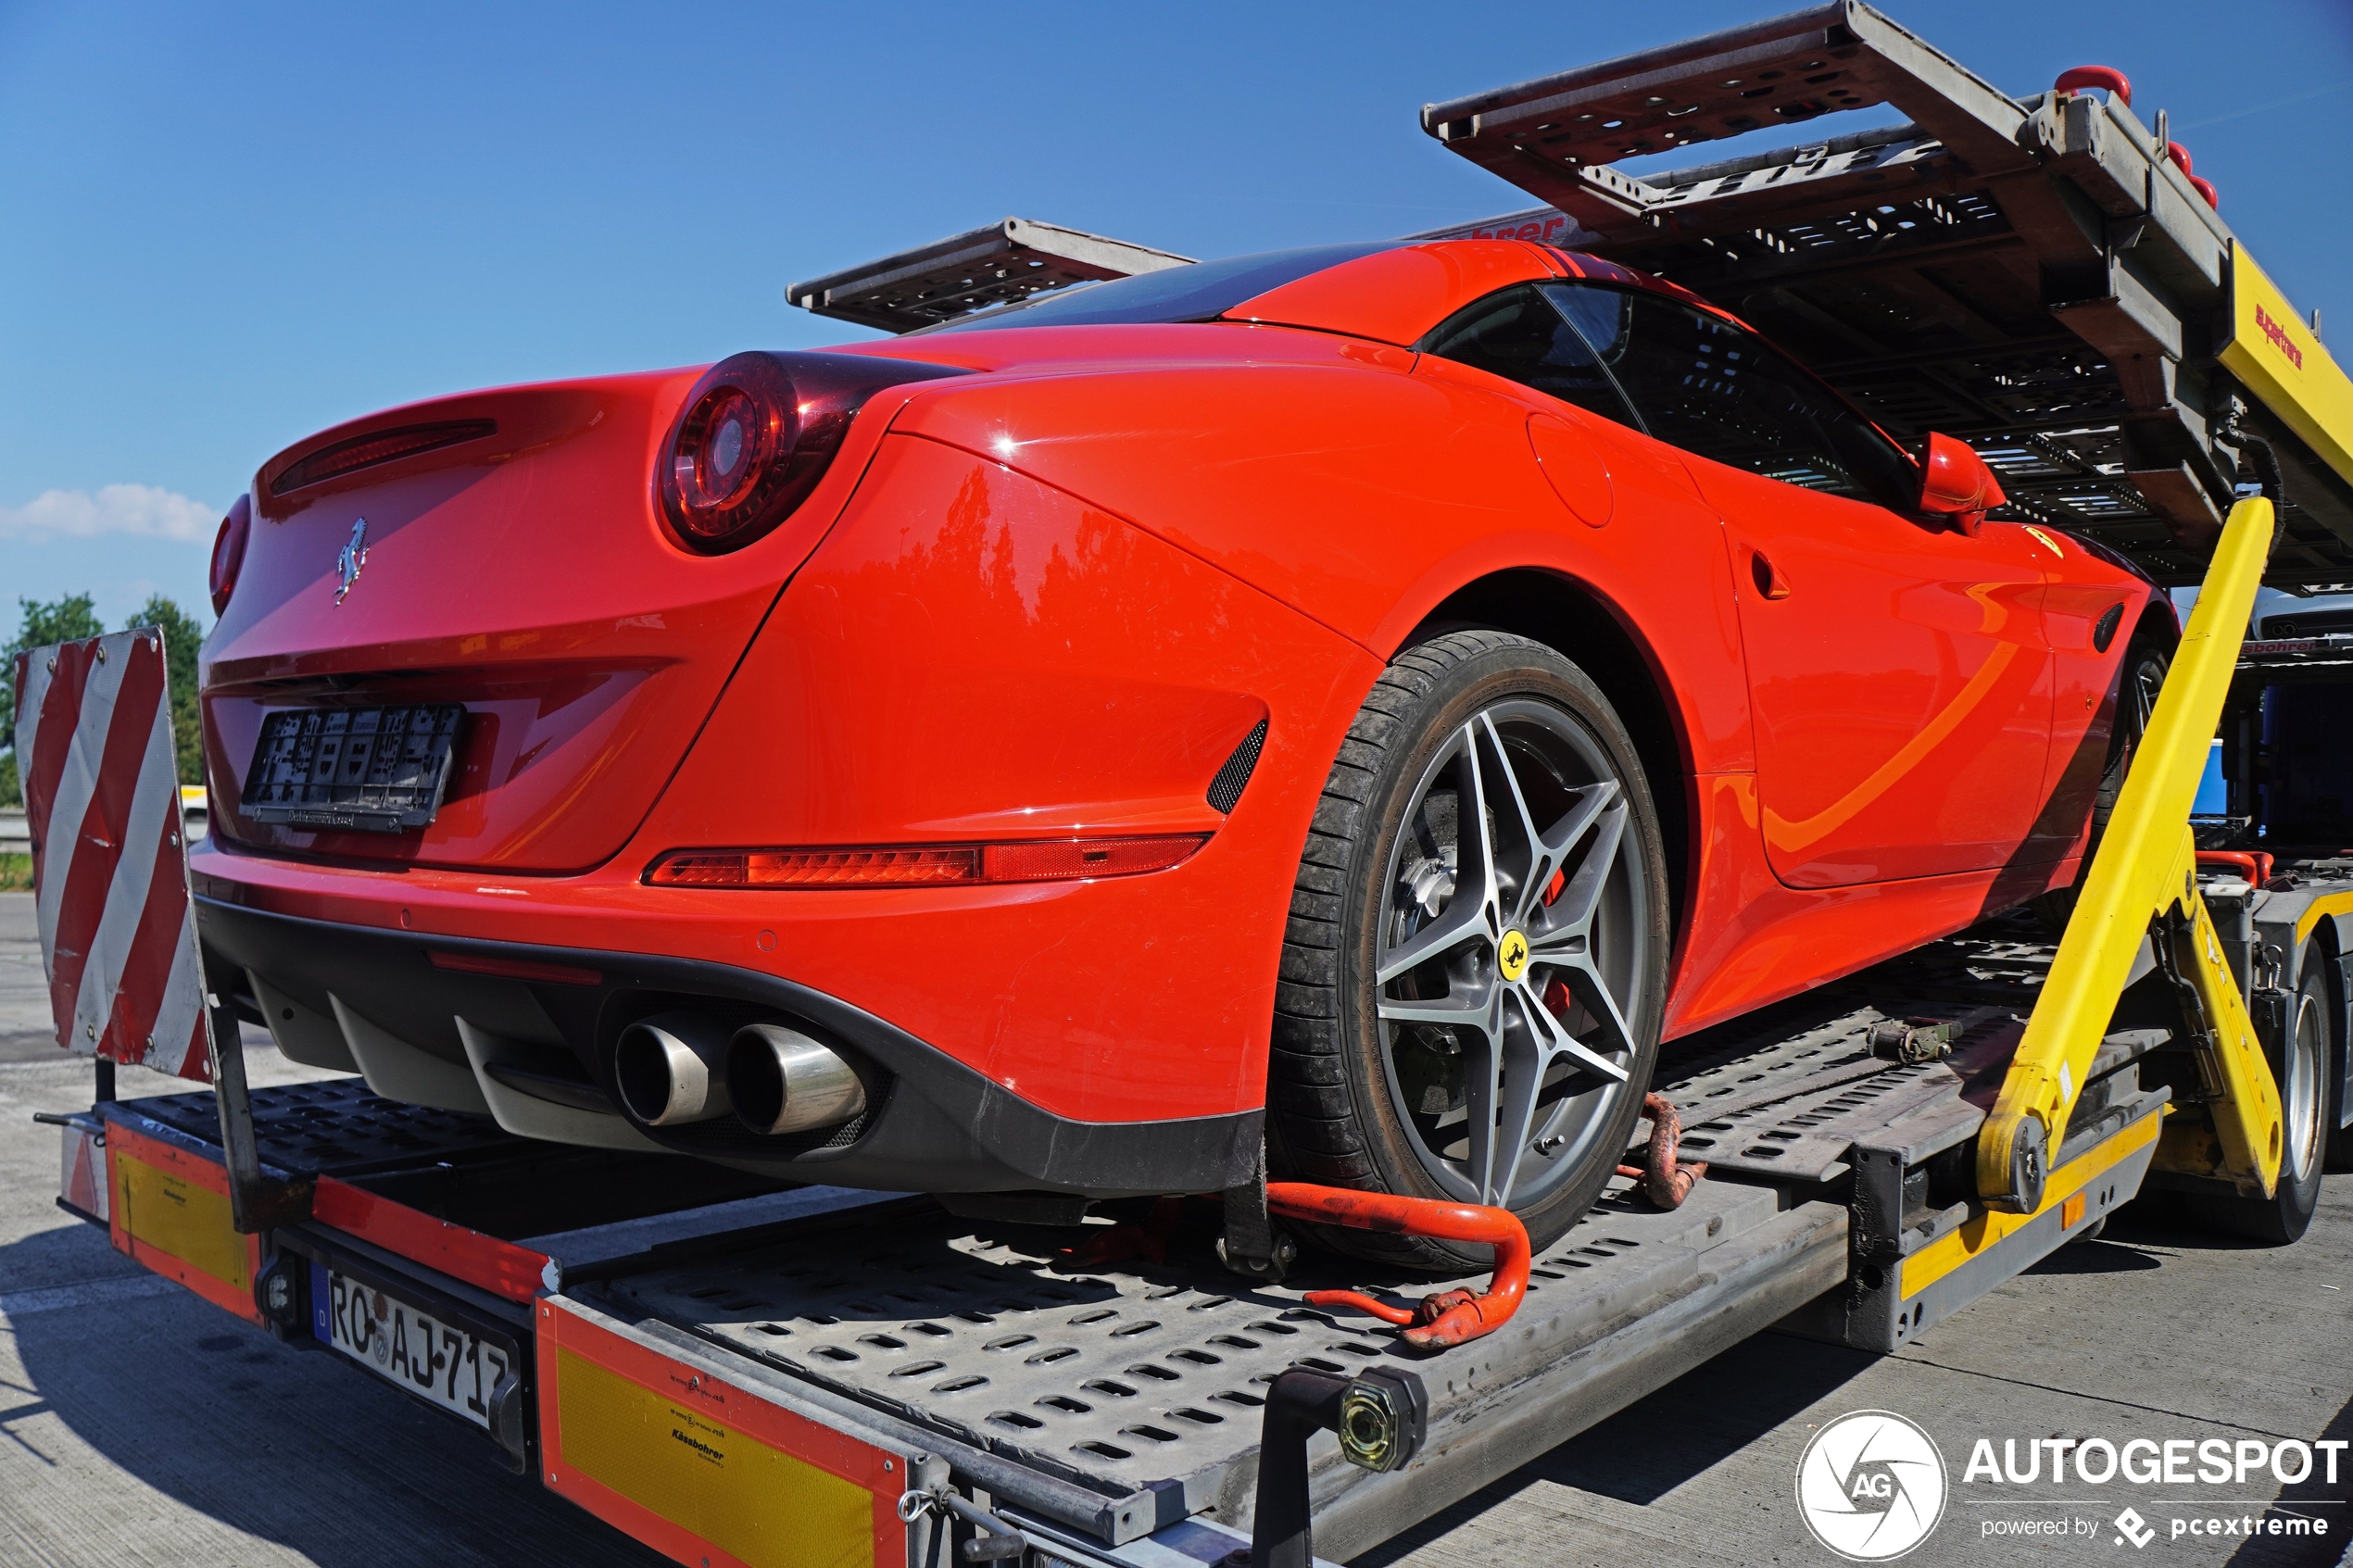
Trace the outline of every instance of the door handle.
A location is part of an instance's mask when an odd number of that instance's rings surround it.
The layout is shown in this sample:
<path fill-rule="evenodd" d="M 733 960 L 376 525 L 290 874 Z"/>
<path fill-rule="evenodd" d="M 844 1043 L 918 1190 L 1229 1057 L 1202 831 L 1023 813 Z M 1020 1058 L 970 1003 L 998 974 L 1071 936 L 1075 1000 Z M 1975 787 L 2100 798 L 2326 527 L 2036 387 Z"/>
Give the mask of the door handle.
<path fill-rule="evenodd" d="M 1761 551 L 1752 549 L 1750 553 L 1751 575 L 1758 593 L 1768 600 L 1786 599 L 1792 592 L 1788 580 L 1779 573 L 1768 557 Z"/>

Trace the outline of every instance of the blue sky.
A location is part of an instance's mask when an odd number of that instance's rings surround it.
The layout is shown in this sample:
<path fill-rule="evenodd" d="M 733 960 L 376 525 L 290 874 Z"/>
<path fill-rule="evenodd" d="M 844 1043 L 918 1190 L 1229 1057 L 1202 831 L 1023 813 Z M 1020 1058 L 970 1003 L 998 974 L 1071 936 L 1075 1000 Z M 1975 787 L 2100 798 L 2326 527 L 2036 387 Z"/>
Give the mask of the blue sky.
<path fill-rule="evenodd" d="M 1440 148 L 1417 129 L 1419 105 L 1771 14 L 1797 0 L 1637 5 L 1063 6 L 151 6 L 0 4 L 0 629 L 13 623 L 15 598 L 90 590 L 112 621 L 157 587 L 199 608 L 213 521 L 263 458 L 311 431 L 379 407 L 467 386 L 703 361 L 749 346 L 804 346 L 863 335 L 786 307 L 786 282 L 1015 213 L 1203 256 L 1409 232 L 1526 205 L 1519 194 Z M 2098 61 L 2126 69 L 2144 115 L 2164 107 L 2243 237 L 2292 299 L 2353 343 L 2353 7 L 2341 1 L 1887 0 L 1890 13 L 2013 93 L 2042 89 L 2062 67 Z"/>

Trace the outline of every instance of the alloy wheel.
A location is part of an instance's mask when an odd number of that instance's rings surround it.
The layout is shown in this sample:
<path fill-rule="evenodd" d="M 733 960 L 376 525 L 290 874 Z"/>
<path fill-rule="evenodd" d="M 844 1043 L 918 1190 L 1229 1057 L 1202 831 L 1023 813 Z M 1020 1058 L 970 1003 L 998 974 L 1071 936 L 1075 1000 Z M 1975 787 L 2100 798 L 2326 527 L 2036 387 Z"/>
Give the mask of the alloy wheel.
<path fill-rule="evenodd" d="M 1638 1053 L 1639 1020 L 1630 1017 L 1648 970 L 1652 889 L 1623 784 L 1600 744 L 1571 716 L 1545 702 L 1516 697 L 1482 707 L 1441 745 L 1419 780 L 1390 858 L 1374 983 L 1389 1088 L 1425 1171 L 1459 1199 L 1519 1209 L 1535 1203 L 1577 1171 L 1623 1097 Z"/>
<path fill-rule="evenodd" d="M 2289 1036 L 2280 1087 L 2284 1130 L 2280 1180 L 2309 1180 L 2318 1167 L 2325 1139 L 2324 1110 L 2327 1098 L 2322 1080 L 2322 1063 L 2327 1055 L 2327 1022 L 2321 1002 L 2307 990 L 2296 993 L 2296 1013 Z"/>

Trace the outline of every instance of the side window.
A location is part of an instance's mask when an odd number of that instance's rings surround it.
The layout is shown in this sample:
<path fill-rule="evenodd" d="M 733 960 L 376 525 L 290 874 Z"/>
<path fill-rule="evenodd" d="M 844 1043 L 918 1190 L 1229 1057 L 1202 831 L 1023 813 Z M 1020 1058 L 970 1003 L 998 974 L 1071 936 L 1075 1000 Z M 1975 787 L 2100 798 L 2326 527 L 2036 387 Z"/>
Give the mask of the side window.
<path fill-rule="evenodd" d="M 1918 501 L 1918 471 L 1898 448 L 1805 371 L 1762 340 L 1721 319 L 1654 294 L 1584 284 L 1546 285 L 1566 316 L 1574 321 L 1656 437 L 1698 456 L 1799 485 L 1907 510 Z"/>
<path fill-rule="evenodd" d="M 1641 428 L 1592 352 L 1535 286 L 1523 284 L 1497 293 L 1468 306 L 1430 332 L 1419 345 L 1421 351 L 1483 370 L 1617 421 Z"/>

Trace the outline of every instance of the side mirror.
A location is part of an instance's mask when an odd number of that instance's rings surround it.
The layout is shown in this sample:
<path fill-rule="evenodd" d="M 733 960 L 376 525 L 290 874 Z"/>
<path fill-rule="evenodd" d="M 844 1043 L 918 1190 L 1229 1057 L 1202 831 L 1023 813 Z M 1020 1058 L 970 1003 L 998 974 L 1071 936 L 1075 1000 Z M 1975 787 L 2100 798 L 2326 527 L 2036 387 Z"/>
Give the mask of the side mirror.
<path fill-rule="evenodd" d="M 1974 537 L 1987 511 L 2005 503 L 2006 498 L 1995 474 L 1979 455 L 1962 440 L 1933 432 L 1927 438 L 1921 464 L 1923 482 L 1918 510 L 1925 514 L 1952 517 L 1962 533 Z"/>

